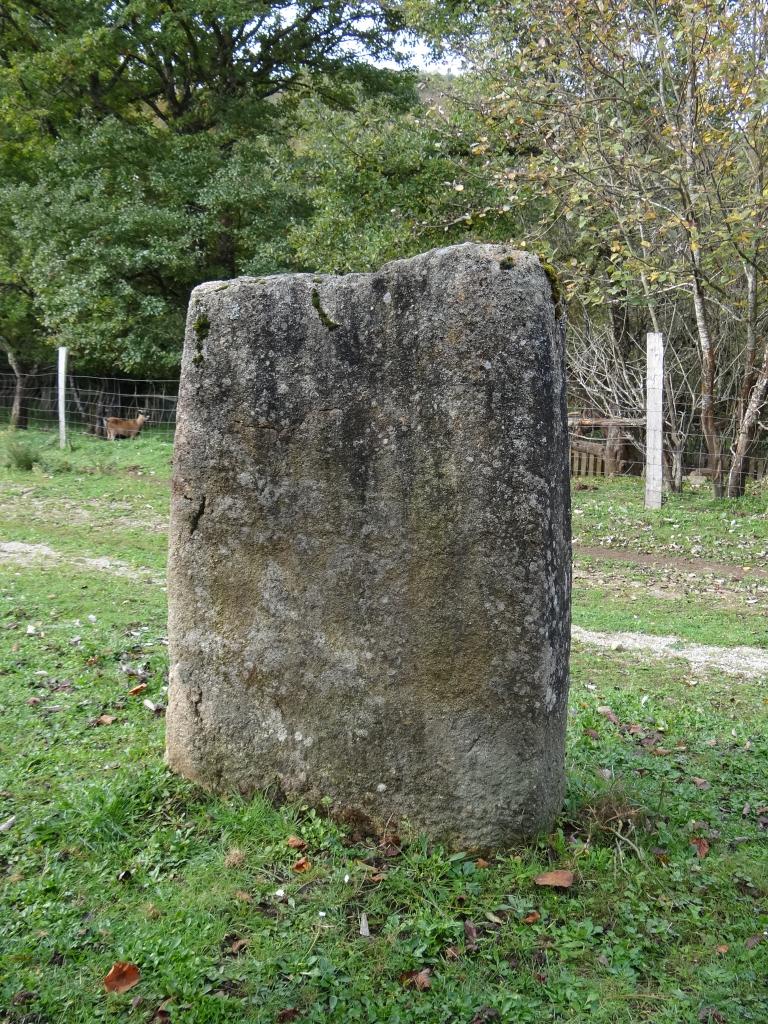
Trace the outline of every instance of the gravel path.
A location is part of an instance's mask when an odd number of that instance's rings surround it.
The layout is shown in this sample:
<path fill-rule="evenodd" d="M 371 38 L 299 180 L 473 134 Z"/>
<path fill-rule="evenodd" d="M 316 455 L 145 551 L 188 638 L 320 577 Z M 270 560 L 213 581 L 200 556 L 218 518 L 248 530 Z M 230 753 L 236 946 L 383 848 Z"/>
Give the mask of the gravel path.
<path fill-rule="evenodd" d="M 688 661 L 694 672 L 702 672 L 711 669 L 717 669 L 725 673 L 749 678 L 768 677 L 768 650 L 754 647 L 724 647 L 695 644 L 672 636 L 657 636 L 635 633 L 606 633 L 588 630 L 576 625 L 572 627 L 572 638 L 586 645 L 618 651 L 626 650 L 663 658 L 680 658 Z"/>
<path fill-rule="evenodd" d="M 606 633 L 588 630 L 575 625 L 571 628 L 573 639 L 588 646 L 617 651 L 635 652 L 663 658 L 681 658 L 688 661 L 694 673 L 716 668 L 725 673 L 749 678 L 768 677 L 768 650 L 754 647 L 724 647 L 694 644 L 672 636 L 658 636 L 636 633 Z M 33 544 L 11 541 L 0 543 L 0 562 L 10 562 L 26 566 L 43 563 L 69 564 L 77 568 L 107 572 L 117 576 L 135 579 L 139 578 L 164 587 L 166 581 L 145 567 L 135 567 L 122 561 L 104 557 L 86 557 L 66 554 L 55 550 L 44 544 Z"/>

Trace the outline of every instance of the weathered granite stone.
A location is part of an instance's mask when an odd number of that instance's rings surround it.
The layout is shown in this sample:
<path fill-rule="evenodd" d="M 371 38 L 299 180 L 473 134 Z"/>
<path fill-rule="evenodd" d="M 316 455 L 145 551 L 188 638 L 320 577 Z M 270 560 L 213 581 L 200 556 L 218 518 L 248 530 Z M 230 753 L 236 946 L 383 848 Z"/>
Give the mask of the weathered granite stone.
<path fill-rule="evenodd" d="M 302 274 L 204 284 L 192 294 L 185 345 L 175 458 L 170 558 L 170 695 L 167 719 L 167 757 L 173 769 L 214 789 L 283 791 L 330 797 L 340 812 L 380 822 L 407 820 L 437 838 L 462 847 L 493 847 L 551 824 L 563 797 L 570 598 L 569 486 L 562 341 L 547 275 L 535 257 L 500 246 L 467 244 L 388 264 L 375 274 L 331 277 Z"/>

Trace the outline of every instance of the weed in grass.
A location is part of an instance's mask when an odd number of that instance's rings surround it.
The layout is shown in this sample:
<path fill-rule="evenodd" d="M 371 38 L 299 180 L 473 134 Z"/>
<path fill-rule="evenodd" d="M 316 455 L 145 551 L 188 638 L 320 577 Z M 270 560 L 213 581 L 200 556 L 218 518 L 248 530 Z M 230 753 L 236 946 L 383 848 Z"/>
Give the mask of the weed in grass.
<path fill-rule="evenodd" d="M 25 473 L 31 472 L 35 466 L 40 464 L 40 452 L 38 448 L 28 443 L 16 441 L 7 441 L 5 445 L 5 464 L 10 468 Z"/>

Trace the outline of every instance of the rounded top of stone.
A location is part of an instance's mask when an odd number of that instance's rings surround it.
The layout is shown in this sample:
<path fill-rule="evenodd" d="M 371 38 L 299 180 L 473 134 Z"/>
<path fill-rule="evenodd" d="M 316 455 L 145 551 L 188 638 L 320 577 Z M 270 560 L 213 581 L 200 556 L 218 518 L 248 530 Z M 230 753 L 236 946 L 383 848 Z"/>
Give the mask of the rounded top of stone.
<path fill-rule="evenodd" d="M 507 244 L 466 242 L 457 245 L 434 248 L 418 255 L 389 261 L 376 270 L 368 273 L 353 272 L 346 274 L 332 274 L 303 272 L 256 276 L 240 276 L 232 279 L 203 282 L 192 290 L 192 298 L 198 298 L 220 291 L 273 285 L 288 281 L 304 280 L 318 284 L 344 281 L 357 282 L 362 278 L 385 277 L 392 276 L 405 272 L 411 273 L 418 272 L 421 266 L 433 269 L 435 264 L 457 264 L 471 270 L 473 264 L 480 270 L 489 270 L 493 273 L 503 271 L 516 271 L 519 276 L 528 277 L 546 274 L 538 257 L 529 251 L 516 249 Z"/>

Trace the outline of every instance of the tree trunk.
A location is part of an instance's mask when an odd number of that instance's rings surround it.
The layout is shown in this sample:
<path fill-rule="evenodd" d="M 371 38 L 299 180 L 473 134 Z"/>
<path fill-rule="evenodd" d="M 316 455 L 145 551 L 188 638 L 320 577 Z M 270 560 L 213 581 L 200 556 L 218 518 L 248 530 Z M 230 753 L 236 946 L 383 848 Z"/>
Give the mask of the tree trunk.
<path fill-rule="evenodd" d="M 15 353 L 6 349 L 7 357 L 15 376 L 15 385 L 14 398 L 11 411 L 10 422 L 11 429 L 27 430 L 29 421 L 29 402 L 32 390 L 29 379 L 37 373 L 37 365 L 25 366 Z"/>
<path fill-rule="evenodd" d="M 760 409 L 768 397 L 768 345 L 766 345 L 763 361 L 742 420 L 733 450 L 733 456 L 727 483 L 727 497 L 741 497 L 744 493 L 747 475 L 747 455 L 755 435 Z"/>
<path fill-rule="evenodd" d="M 613 424 L 607 427 L 605 450 L 605 463 L 604 470 L 605 476 L 611 476 L 620 475 L 624 469 L 623 460 L 623 452 L 624 444 L 623 431 L 622 427 Z"/>
<path fill-rule="evenodd" d="M 691 56 L 686 93 L 684 139 L 686 194 L 684 198 L 687 220 L 685 228 L 692 271 L 692 288 L 695 316 L 702 363 L 700 420 L 708 454 L 708 461 L 715 497 L 722 498 L 724 493 L 722 447 L 714 410 L 717 362 L 715 346 L 712 340 L 704 291 L 701 261 L 699 225 L 695 199 L 698 191 L 696 177 L 694 156 L 698 108 L 697 79 L 698 71 L 695 58 Z"/>
<path fill-rule="evenodd" d="M 747 303 L 745 364 L 738 406 L 739 425 L 735 443 L 732 449 L 732 460 L 727 483 L 727 497 L 742 497 L 745 491 L 748 474 L 747 455 L 755 435 L 760 404 L 754 408 L 752 402 L 755 394 L 760 394 L 761 386 L 764 401 L 766 386 L 765 374 L 768 355 L 768 345 L 762 369 L 756 372 L 755 361 L 757 338 L 756 322 L 757 318 L 757 293 L 755 268 L 747 265 L 745 269 L 747 284 Z"/>

